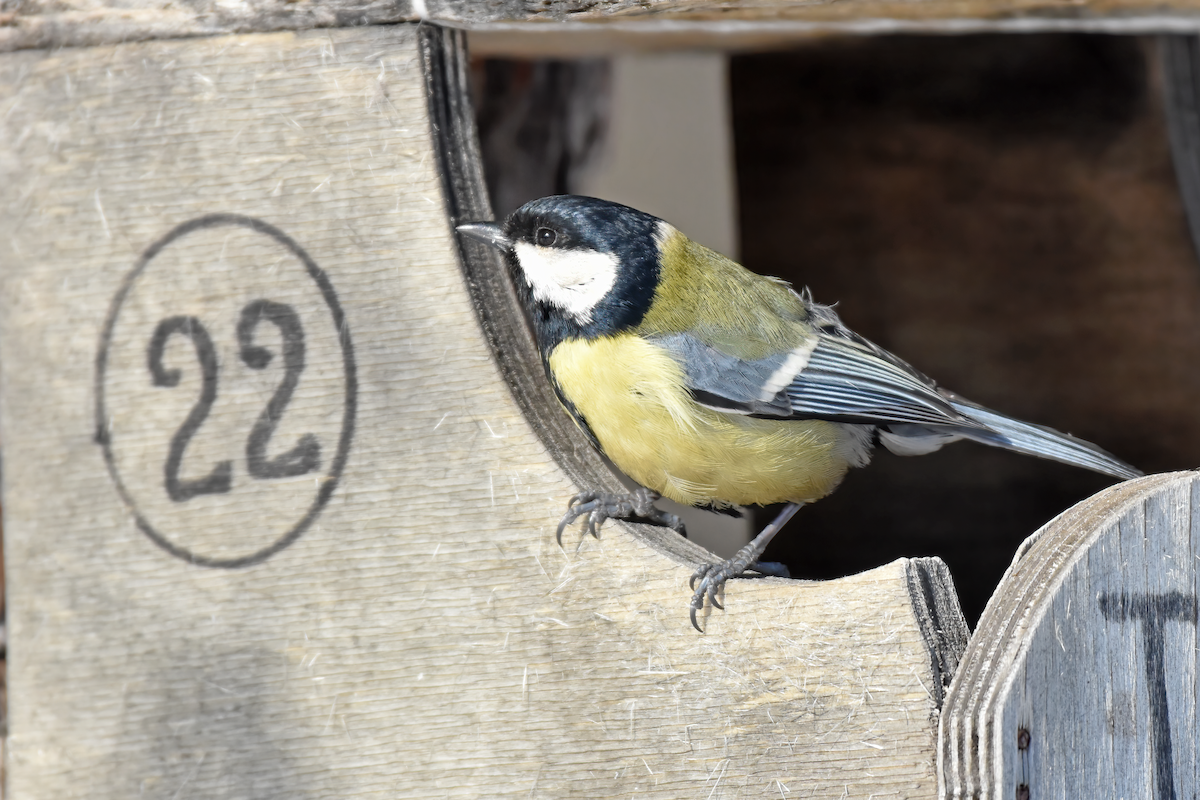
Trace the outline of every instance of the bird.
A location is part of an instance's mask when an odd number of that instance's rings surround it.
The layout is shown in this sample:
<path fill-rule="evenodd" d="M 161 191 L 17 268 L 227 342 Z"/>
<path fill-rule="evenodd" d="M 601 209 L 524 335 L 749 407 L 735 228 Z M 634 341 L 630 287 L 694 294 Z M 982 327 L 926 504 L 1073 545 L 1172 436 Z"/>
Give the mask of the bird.
<path fill-rule="evenodd" d="M 903 456 L 924 455 L 961 439 L 1082 467 L 1123 481 L 1143 474 L 1095 445 L 1049 428 L 1013 419 L 946 390 L 896 356 L 849 329 L 834 310 L 780 279 L 759 275 L 691 239 L 661 218 L 612 201 L 576 195 L 554 195 L 527 202 L 504 220 L 457 224 L 458 233 L 501 252 L 556 396 L 593 446 L 639 486 L 629 493 L 585 491 L 572 497 L 556 531 L 561 546 L 563 530 L 583 516 L 583 535 L 599 536 L 599 527 L 610 518 L 648 522 L 686 533 L 680 518 L 653 505 L 662 497 L 715 511 L 739 507 L 785 504 L 776 517 L 730 559 L 703 564 L 691 577 L 690 623 L 703 633 L 696 615 L 708 605 L 718 608 L 727 581 L 748 572 L 787 575 L 782 566 L 759 561 L 768 544 L 800 508 L 834 492 L 850 468 L 867 466 L 876 446 Z"/>

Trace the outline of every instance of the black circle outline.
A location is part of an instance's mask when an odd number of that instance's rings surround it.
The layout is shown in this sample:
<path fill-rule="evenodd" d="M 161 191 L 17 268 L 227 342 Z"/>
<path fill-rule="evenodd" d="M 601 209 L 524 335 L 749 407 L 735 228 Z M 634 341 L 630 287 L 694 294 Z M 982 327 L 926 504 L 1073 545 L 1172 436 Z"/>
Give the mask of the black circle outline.
<path fill-rule="evenodd" d="M 102 333 L 96 359 L 95 386 L 95 441 L 102 446 L 105 462 L 118 491 L 143 533 L 166 552 L 197 566 L 234 569 L 256 565 L 295 542 L 313 522 L 335 490 L 347 460 L 354 431 L 357 406 L 357 370 L 351 338 L 344 314 L 328 276 L 294 240 L 277 228 L 256 218 L 231 213 L 215 213 L 190 220 L 175 227 L 146 250 L 133 270 L 126 276 L 112 302 Z M 192 232 L 226 225 L 242 226 L 275 239 L 300 260 L 320 290 L 333 318 L 342 350 L 346 385 L 343 423 L 336 454 L 313 503 L 301 520 L 279 539 L 261 550 L 244 557 L 223 559 L 200 556 L 174 544 L 159 532 L 143 517 L 118 474 L 111 447 L 111 437 L 107 429 L 104 382 L 111 339 L 120 310 L 133 285 L 149 264 L 167 245 Z"/>

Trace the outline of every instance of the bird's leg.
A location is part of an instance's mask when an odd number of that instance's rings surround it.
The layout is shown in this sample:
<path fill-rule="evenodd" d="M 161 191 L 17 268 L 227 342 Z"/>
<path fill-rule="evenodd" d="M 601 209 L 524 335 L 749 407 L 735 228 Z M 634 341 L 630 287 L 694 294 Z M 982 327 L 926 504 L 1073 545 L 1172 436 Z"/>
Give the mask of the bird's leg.
<path fill-rule="evenodd" d="M 658 509 L 653 505 L 662 495 L 640 486 L 636 491 L 625 493 L 583 492 L 574 496 L 569 503 L 568 510 L 558 525 L 556 537 L 561 548 L 563 531 L 577 519 L 586 516 L 582 530 L 599 539 L 599 529 L 606 520 L 611 518 L 650 523 L 671 528 L 682 535 L 686 535 L 684 524 L 678 516 Z"/>
<path fill-rule="evenodd" d="M 703 632 L 697 621 L 697 612 L 703 609 L 706 597 L 709 604 L 719 609 L 723 608 L 716 597 L 729 579 L 743 574 L 748 568 L 765 574 L 786 576 L 787 572 L 784 566 L 770 561 L 760 564 L 758 560 L 772 539 L 801 507 L 803 503 L 789 503 L 751 542 L 742 548 L 730 559 L 717 564 L 705 564 L 692 575 L 690 583 L 694 593 L 690 606 L 690 616 L 692 624 L 698 631 Z"/>

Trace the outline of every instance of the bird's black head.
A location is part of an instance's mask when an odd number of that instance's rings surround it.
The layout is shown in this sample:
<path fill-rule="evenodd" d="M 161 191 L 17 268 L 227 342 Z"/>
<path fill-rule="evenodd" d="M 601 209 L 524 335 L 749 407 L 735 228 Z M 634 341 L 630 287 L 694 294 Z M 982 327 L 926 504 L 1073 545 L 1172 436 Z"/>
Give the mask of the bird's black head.
<path fill-rule="evenodd" d="M 513 213 L 501 227 L 491 223 L 460 225 L 459 231 L 504 250 L 519 294 L 533 321 L 540 347 L 545 354 L 566 338 L 596 338 L 638 325 L 651 305 L 659 277 L 659 243 L 670 228 L 656 217 L 619 204 L 588 197 L 561 195 L 531 201 Z"/>

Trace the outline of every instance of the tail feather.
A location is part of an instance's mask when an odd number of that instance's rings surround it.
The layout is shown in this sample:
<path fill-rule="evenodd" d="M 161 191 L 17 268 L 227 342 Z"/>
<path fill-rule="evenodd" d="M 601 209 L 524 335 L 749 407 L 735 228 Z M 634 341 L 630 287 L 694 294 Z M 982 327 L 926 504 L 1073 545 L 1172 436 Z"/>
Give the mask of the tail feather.
<path fill-rule="evenodd" d="M 1117 478 L 1126 479 L 1141 477 L 1143 473 L 1093 444 L 1049 428 L 1012 419 L 984 407 L 955 398 L 949 402 L 961 414 L 980 423 L 984 427 L 956 429 L 963 438 L 1029 455 L 1037 456 L 1088 469 Z"/>

